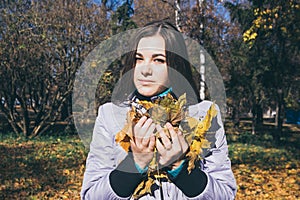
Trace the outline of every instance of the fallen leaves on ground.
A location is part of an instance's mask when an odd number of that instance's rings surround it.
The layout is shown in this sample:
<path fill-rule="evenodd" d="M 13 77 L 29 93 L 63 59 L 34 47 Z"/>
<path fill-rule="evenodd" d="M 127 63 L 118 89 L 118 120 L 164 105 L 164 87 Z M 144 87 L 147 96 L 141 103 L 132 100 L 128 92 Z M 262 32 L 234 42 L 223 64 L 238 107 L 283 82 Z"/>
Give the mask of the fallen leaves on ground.
<path fill-rule="evenodd" d="M 27 141 L 21 138 L 7 138 L 0 141 L 0 154 L 1 156 L 0 171 L 1 176 L 0 181 L 0 199 L 51 199 L 55 200 L 60 199 L 80 199 L 80 192 L 85 164 L 86 153 L 79 137 L 71 136 L 73 137 L 63 137 L 62 139 L 53 137 L 47 137 L 41 140 Z"/>
<path fill-rule="evenodd" d="M 283 130 L 284 132 L 284 138 L 282 138 L 281 144 L 276 144 L 271 134 L 274 129 L 271 125 L 264 127 L 254 135 L 250 132 L 244 130 L 250 127 L 245 125 L 234 131 L 227 123 L 227 135 L 229 147 L 229 153 L 232 163 L 232 169 L 237 182 L 238 190 L 236 200 L 261 199 L 273 200 L 276 199 L 289 200 L 300 199 L 300 180 L 299 176 L 300 172 L 300 159 L 299 142 L 300 130 L 298 126 L 285 125 Z"/>
<path fill-rule="evenodd" d="M 269 166 L 267 162 L 266 162 L 264 167 L 260 166 L 257 166 L 255 162 L 251 164 L 234 164 L 232 167 L 238 186 L 238 190 L 236 198 L 237 200 L 258 199 L 271 199 L 269 200 L 277 199 L 292 200 L 300 198 L 299 191 L 300 190 L 299 185 L 300 182 L 299 177 L 300 170 L 298 169 L 299 165 L 299 162 L 296 163 L 298 167 L 292 168 L 286 168 L 285 163 L 278 163 L 278 166 Z"/>
<path fill-rule="evenodd" d="M 15 199 L 49 199 L 53 200 L 62 199 L 79 200 L 87 153 L 78 136 L 58 136 L 52 137 L 46 136 L 39 139 L 28 141 L 25 139 L 7 135 L 8 136 L 1 135 L 0 148 L 1 161 L 0 164 L 0 199 L 8 200 Z M 300 182 L 299 177 L 300 172 L 299 168 L 300 164 L 299 146 L 293 147 L 286 144 L 282 146 L 270 145 L 272 139 L 269 135 L 263 136 L 261 135 L 255 136 L 243 133 L 236 134 L 237 139 L 233 140 L 229 137 L 232 133 L 227 131 L 230 157 L 232 162 L 232 168 L 237 182 L 238 188 L 236 200 L 259 199 L 282 199 L 287 200 L 300 199 L 299 190 L 299 186 Z M 297 140 L 295 144 L 298 144 L 299 132 L 297 128 L 298 132 L 294 132 Z M 262 138 L 259 142 L 256 137 Z"/>

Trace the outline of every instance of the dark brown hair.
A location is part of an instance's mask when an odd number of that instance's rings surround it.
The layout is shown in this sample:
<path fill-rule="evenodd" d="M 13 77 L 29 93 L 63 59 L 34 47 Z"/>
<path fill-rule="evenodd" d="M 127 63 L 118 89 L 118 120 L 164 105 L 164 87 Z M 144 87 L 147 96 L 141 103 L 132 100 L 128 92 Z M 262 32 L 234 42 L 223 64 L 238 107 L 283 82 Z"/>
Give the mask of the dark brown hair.
<path fill-rule="evenodd" d="M 123 75 L 128 72 L 135 67 L 136 61 L 136 52 L 139 41 L 143 38 L 157 35 L 158 34 L 165 40 L 166 58 L 167 66 L 173 69 L 186 79 L 193 91 L 195 97 L 198 103 L 200 100 L 199 91 L 196 86 L 192 73 L 191 66 L 188 60 L 188 55 L 186 45 L 183 36 L 177 29 L 174 25 L 167 21 L 155 21 L 150 23 L 149 23 L 142 28 L 137 30 L 130 42 L 130 51 L 124 55 L 124 68 L 122 72 L 122 76 Z M 169 70 L 169 77 L 171 84 L 172 88 L 177 91 L 180 95 L 187 92 L 187 98 L 191 92 L 184 91 L 184 87 L 180 89 L 173 86 L 180 84 L 177 76 L 171 75 L 171 70 Z"/>

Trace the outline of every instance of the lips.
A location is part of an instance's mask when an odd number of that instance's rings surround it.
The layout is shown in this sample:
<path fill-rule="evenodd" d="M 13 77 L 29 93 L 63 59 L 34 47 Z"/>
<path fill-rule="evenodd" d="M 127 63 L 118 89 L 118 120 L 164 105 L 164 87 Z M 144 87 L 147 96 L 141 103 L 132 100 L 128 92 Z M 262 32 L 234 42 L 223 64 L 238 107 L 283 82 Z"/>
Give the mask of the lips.
<path fill-rule="evenodd" d="M 150 80 L 142 79 L 138 79 L 138 81 L 139 81 L 141 85 L 148 85 L 154 83 L 154 81 Z"/>

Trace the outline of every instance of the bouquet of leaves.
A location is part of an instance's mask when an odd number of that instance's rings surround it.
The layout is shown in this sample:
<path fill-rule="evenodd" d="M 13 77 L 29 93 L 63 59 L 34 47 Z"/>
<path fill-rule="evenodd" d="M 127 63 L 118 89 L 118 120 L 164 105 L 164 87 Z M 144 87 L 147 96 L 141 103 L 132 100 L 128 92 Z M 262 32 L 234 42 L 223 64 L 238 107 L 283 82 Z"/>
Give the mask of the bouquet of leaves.
<path fill-rule="evenodd" d="M 200 120 L 189 116 L 186 107 L 186 95 L 184 94 L 177 99 L 175 99 L 169 92 L 167 95 L 153 102 L 145 101 L 131 102 L 131 109 L 127 114 L 127 122 L 122 130 L 116 134 L 115 140 L 127 153 L 130 149 L 130 140 L 134 139 L 132 126 L 143 116 L 151 117 L 154 123 L 159 124 L 163 127 L 167 122 L 171 123 L 175 130 L 179 130 L 184 134 L 185 138 L 189 145 L 189 150 L 185 156 L 188 161 L 188 172 L 190 173 L 195 166 L 195 162 L 201 158 L 202 148 L 208 148 L 210 144 L 205 136 L 206 133 L 211 126 L 212 119 L 218 114 L 213 103 L 206 114 L 205 118 L 201 122 Z M 150 188 L 158 178 L 168 178 L 165 171 L 158 171 L 157 153 L 155 149 L 153 158 L 149 165 L 148 178 L 142 182 L 140 184 L 136 189 L 133 196 L 137 198 L 151 192 Z M 167 128 L 163 128 L 168 136 L 169 134 Z M 156 133 L 156 137 L 160 139 L 159 133 Z"/>

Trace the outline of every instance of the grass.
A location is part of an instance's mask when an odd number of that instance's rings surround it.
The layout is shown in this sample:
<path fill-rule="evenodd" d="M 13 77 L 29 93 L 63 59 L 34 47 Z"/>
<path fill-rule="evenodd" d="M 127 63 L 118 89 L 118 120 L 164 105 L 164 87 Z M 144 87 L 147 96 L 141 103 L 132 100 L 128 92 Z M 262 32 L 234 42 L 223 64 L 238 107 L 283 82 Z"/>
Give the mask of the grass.
<path fill-rule="evenodd" d="M 1 160 L 0 165 L 0 199 L 80 199 L 80 192 L 87 153 L 80 139 L 77 135 L 71 135 L 67 136 L 61 135 L 52 136 L 48 135 L 31 140 L 11 134 L 1 134 L 0 149 Z M 299 199 L 299 161 L 299 127 L 284 125 L 284 137 L 282 138 L 281 145 L 277 145 L 273 142 L 272 131 L 274 131 L 274 126 L 268 124 L 261 128 L 256 135 L 251 135 L 250 126 L 248 122 L 242 122 L 240 128 L 234 128 L 229 120 L 226 124 L 227 136 L 229 147 L 229 152 L 232 163 L 232 168 L 236 178 L 238 187 L 238 191 L 236 199 Z"/>
<path fill-rule="evenodd" d="M 229 153 L 232 163 L 232 168 L 237 182 L 238 188 L 236 199 L 292 199 L 300 199 L 299 188 L 300 183 L 299 174 L 300 159 L 299 146 L 300 131 L 299 127 L 285 124 L 283 128 L 283 136 L 279 144 L 275 143 L 272 136 L 275 130 L 274 124 L 265 124 L 259 129 L 255 135 L 251 134 L 249 122 L 245 121 L 238 129 L 234 129 L 230 122 L 226 122 L 227 136 L 229 147 Z"/>
<path fill-rule="evenodd" d="M 84 169 L 86 153 L 79 137 L 75 136 L 62 136 L 56 137 L 46 136 L 38 138 L 34 140 L 26 140 L 26 138 L 9 135 L 7 136 L 3 136 L 0 145 L 0 152 L 1 156 L 0 171 L 1 176 L 0 183 L 0 199 L 79 199 L 79 195 Z"/>

